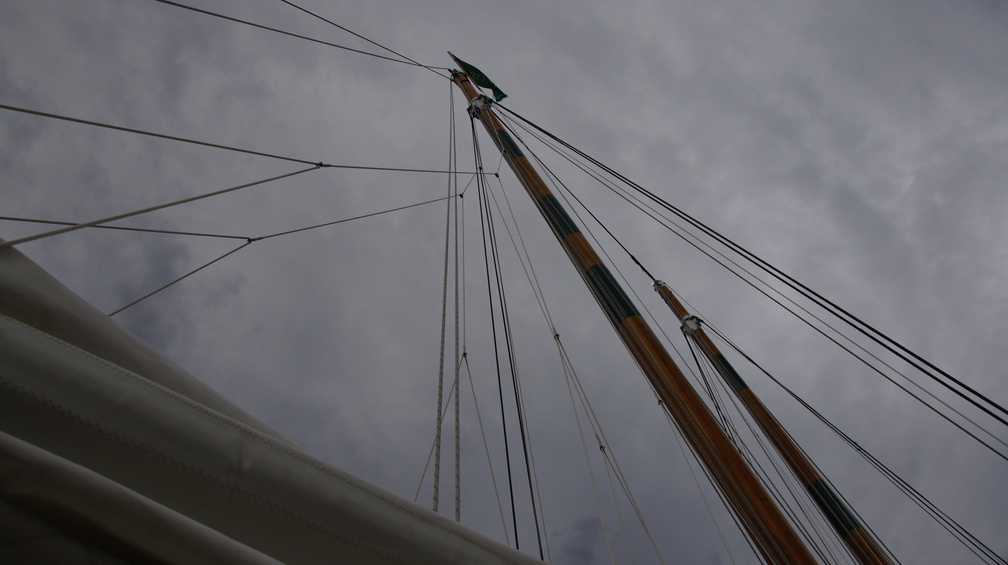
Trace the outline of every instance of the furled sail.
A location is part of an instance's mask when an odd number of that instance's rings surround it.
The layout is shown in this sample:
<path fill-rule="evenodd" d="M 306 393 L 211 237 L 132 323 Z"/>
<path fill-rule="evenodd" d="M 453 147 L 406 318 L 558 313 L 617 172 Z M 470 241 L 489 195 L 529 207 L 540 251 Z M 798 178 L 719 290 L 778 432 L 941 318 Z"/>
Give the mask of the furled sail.
<path fill-rule="evenodd" d="M 13 536 L 0 549 L 0 563 L 315 563 L 329 561 L 369 563 L 540 563 L 532 558 L 314 458 L 231 403 L 109 319 L 15 249 L 0 249 L 0 528 Z"/>

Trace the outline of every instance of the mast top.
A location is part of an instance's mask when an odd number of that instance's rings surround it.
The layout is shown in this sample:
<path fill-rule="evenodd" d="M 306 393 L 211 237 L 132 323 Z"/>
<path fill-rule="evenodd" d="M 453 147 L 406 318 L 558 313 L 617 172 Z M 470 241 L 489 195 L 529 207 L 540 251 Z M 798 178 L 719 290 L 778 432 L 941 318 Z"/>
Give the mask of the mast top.
<path fill-rule="evenodd" d="M 472 81 L 478 86 L 490 89 L 493 93 L 494 100 L 498 102 L 507 96 L 502 90 L 481 71 L 477 68 L 461 60 L 449 51 L 447 52 L 453 60 Z"/>

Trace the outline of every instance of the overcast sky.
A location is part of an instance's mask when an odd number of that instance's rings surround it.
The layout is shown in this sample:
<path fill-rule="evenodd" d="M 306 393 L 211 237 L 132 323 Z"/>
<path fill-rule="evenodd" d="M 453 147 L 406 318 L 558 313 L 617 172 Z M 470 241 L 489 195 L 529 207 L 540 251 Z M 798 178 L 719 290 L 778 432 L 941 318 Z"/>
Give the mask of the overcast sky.
<path fill-rule="evenodd" d="M 880 1 L 507 1 L 301 0 L 300 5 L 430 66 L 450 66 L 447 49 L 479 67 L 510 95 L 503 103 L 694 215 L 1002 404 L 1008 361 L 1008 104 L 1008 15 L 1000 2 Z M 115 318 L 248 411 L 320 458 L 412 500 L 434 436 L 446 209 L 443 202 L 256 243 Z M 0 0 L 0 103 L 325 163 L 427 169 L 447 168 L 453 101 L 460 170 L 474 170 L 468 120 L 460 94 L 432 72 L 229 22 L 148 0 Z M 1008 465 L 687 245 L 548 153 L 535 149 L 646 267 L 796 392 L 991 547 L 1008 558 Z M 554 322 L 667 563 L 750 563 L 754 558 L 707 484 L 702 488 L 726 536 L 723 544 L 673 435 L 644 380 L 507 167 L 500 174 Z M 1 215 L 82 222 L 300 170 L 303 165 L 105 130 L 0 110 Z M 509 240 L 501 239 L 503 273 L 552 558 L 559 563 L 608 563 L 609 559 L 556 347 Z M 122 222 L 126 225 L 253 237 L 440 198 L 449 192 L 446 175 L 326 169 Z M 113 310 L 243 243 L 231 240 L 93 230 L 24 245 L 20 249 L 103 311 Z M 959 563 L 973 558 L 832 433 L 740 359 L 736 367 L 903 563 Z M 466 346 L 499 486 L 506 477 L 476 192 L 465 195 Z M 462 522 L 504 540 L 468 383 L 463 392 Z M 189 0 L 191 5 L 358 49 L 379 49 L 277 0 Z M 602 246 L 678 348 L 689 356 L 676 324 L 642 274 L 608 238 Z M 619 563 L 629 562 L 606 474 L 590 437 L 589 448 Z M 511 435 L 522 549 L 536 554 L 519 452 Z M 619 501 L 635 563 L 658 561 L 624 498 Z M 1007 442 L 1006 428 L 942 393 L 941 397 Z M 0 236 L 8 240 L 44 230 L 41 226 L 2 221 Z M 453 466 L 446 450 L 440 506 L 450 513 Z M 481 131 L 484 164 L 497 171 L 499 156 Z M 419 501 L 432 502 L 429 471 Z M 506 418 L 514 433 L 513 403 Z"/>

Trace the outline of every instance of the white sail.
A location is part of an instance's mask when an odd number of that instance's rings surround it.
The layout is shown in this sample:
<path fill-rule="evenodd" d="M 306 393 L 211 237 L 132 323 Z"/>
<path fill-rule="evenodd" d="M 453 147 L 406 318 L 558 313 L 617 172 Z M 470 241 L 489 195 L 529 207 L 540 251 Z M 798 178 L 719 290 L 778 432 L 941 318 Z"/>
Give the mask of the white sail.
<path fill-rule="evenodd" d="M 97 554 L 110 563 L 315 563 L 326 560 L 363 563 L 534 563 L 538 561 L 316 459 L 236 407 L 100 313 L 14 249 L 0 251 L 0 447 L 0 521 L 8 532 L 18 530 L 24 543 L 0 546 L 0 562 L 41 562 L 54 558 L 59 562 L 87 562 Z"/>

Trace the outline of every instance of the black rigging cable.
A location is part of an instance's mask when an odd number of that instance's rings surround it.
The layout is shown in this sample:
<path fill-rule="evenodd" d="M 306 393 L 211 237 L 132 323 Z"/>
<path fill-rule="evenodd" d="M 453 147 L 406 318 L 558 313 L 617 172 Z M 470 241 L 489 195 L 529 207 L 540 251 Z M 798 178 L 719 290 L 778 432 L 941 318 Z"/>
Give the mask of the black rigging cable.
<path fill-rule="evenodd" d="M 511 328 L 501 266 L 494 221 L 492 215 L 492 209 L 487 204 L 487 225 L 500 307 L 504 340 L 515 398 L 515 402 L 524 463 L 528 485 L 532 510 L 537 537 L 540 559 L 544 559 L 544 554 L 537 507 L 530 465 L 530 449 L 528 445 L 528 432 L 526 427 L 524 410 L 517 369 L 517 362 L 513 344 L 513 333 Z"/>
<path fill-rule="evenodd" d="M 488 198 L 484 194 L 482 202 L 486 200 L 486 218 L 485 239 L 489 241 L 490 256 L 493 264 L 497 293 L 501 314 L 502 330 L 515 398 L 516 409 L 523 456 L 538 545 L 540 559 L 544 559 L 544 551 L 541 530 L 539 522 L 539 512 L 532 477 L 530 447 L 528 443 L 528 433 L 526 426 L 515 353 L 506 298 L 492 213 Z M 481 184 L 484 193 L 487 190 L 485 184 Z M 475 140 L 475 128 L 473 123 L 473 132 Z M 517 529 L 516 531 L 516 549 L 517 547 Z M 481 158 L 478 162 L 482 167 Z M 479 151 L 477 146 L 474 150 Z"/>
<path fill-rule="evenodd" d="M 692 340 L 687 337 L 686 342 L 693 359 L 694 366 L 696 367 L 702 386 L 715 409 L 717 417 L 722 427 L 736 448 L 739 448 L 737 432 L 722 409 L 721 402 L 715 393 L 707 374 L 707 370 L 698 357 Z M 685 337 L 686 331 L 684 327 L 683 332 Z"/>
<path fill-rule="evenodd" d="M 825 425 L 867 461 L 909 498 L 951 534 L 962 542 L 975 554 L 981 553 L 993 562 L 1008 565 L 1008 561 L 998 555 L 974 536 L 878 459 L 779 380 L 714 327 L 708 324 L 708 328 L 727 344 Z"/>
<path fill-rule="evenodd" d="M 454 197 L 456 195 L 451 195 L 421 202 L 348 218 L 317 224 L 256 237 L 211 233 L 119 226 L 98 225 L 86 226 L 90 228 L 174 235 L 180 235 L 213 238 L 248 240 L 255 241 L 274 238 L 316 229 L 360 219 L 366 218 L 434 203 Z M 68 226 L 78 226 L 79 222 L 72 222 L 4 216 L 0 216 L 0 220 Z"/>
<path fill-rule="evenodd" d="M 3 249 L 53 236 L 60 235 L 81 229 L 108 223 L 127 218 L 215 196 L 291 177 L 315 170 L 321 167 L 317 165 L 309 168 L 229 188 L 216 191 L 142 209 L 105 218 L 65 227 L 55 230 L 0 243 L 0 249 Z"/>
<path fill-rule="evenodd" d="M 298 233 L 347 222 L 420 206 L 452 198 L 453 195 L 418 203 L 358 216 L 271 234 L 257 237 L 246 237 L 171 231 L 163 230 L 148 230 L 136 228 L 118 228 L 133 231 L 143 231 L 148 232 L 230 238 L 245 239 L 246 243 L 203 265 L 186 274 L 181 276 L 136 300 L 108 314 L 111 317 L 168 288 L 184 279 L 257 241 Z M 114 226 L 95 225 L 87 227 L 98 228 L 118 229 Z M 63 225 L 78 225 L 65 222 L 54 222 Z M 0 219 L 8 219 L 1 216 Z"/>
<path fill-rule="evenodd" d="M 894 380 L 888 375 L 869 361 L 844 345 L 795 311 L 742 275 L 738 271 L 746 274 L 772 289 L 767 283 L 732 259 L 703 241 L 697 236 L 689 233 L 685 229 L 650 206 L 646 206 L 620 191 L 615 185 L 599 176 L 554 147 L 552 148 L 574 165 L 646 215 L 654 220 L 701 253 L 807 325 L 813 330 L 858 360 L 945 420 L 1000 457 L 1008 462 L 1008 457 L 948 416 Z M 1004 442 L 949 405 L 918 385 L 886 363 L 881 363 L 886 366 L 943 405 L 1000 443 Z M 833 331 L 839 333 L 836 329 L 795 302 L 778 291 L 773 290 L 786 300 Z M 634 262 L 653 280 L 655 279 L 642 264 L 610 233 L 615 241 L 623 248 Z M 560 183 L 565 189 L 597 222 L 601 224 L 597 217 L 567 187 Z M 845 338 L 860 349 L 880 362 L 878 358 L 848 338 Z M 529 132 L 539 140 L 545 142 L 533 132 Z M 720 260 L 712 254 L 718 255 L 725 261 Z M 733 266 L 737 271 L 730 267 L 726 262 Z M 523 126 L 523 131 L 530 131 Z"/>
<path fill-rule="evenodd" d="M 397 59 L 348 47 L 333 43 L 285 31 L 260 24 L 217 13 L 183 4 L 169 0 L 153 0 L 153 1 L 222 19 L 265 30 L 307 41 L 332 47 L 389 61 L 414 66 L 427 68 L 425 66 L 410 60 Z"/>
<path fill-rule="evenodd" d="M 108 316 L 111 317 L 152 296 L 160 292 L 219 261 L 239 251 L 252 244 L 255 240 L 249 239 L 248 241 L 216 258 L 162 286 L 155 290 L 109 313 Z"/>
<path fill-rule="evenodd" d="M 450 79 L 450 77 L 438 72 L 434 69 L 451 71 L 446 67 L 434 67 L 422 64 L 413 59 L 371 39 L 353 31 L 322 16 L 308 10 L 287 0 L 279 0 L 286 4 L 310 15 L 341 30 L 355 36 L 399 57 L 404 60 L 416 66 L 425 68 L 446 79 Z M 363 54 L 373 55 L 368 52 Z"/>
<path fill-rule="evenodd" d="M 477 192 L 481 223 L 481 230 L 484 252 L 484 262 L 488 284 L 487 289 L 491 320 L 492 339 L 495 345 L 494 350 L 501 417 L 502 421 L 504 445 L 513 530 L 515 539 L 515 548 L 520 550 L 515 506 L 513 482 L 507 426 L 507 420 L 505 416 L 504 399 L 499 353 L 496 345 L 498 341 L 491 286 L 489 253 L 487 247 L 485 216 L 490 206 L 484 206 L 483 186 L 484 182 L 481 174 L 477 179 Z M 477 171 L 482 171 L 482 162 L 475 128 L 475 124 L 471 124 L 472 136 Z"/>
<path fill-rule="evenodd" d="M 1006 563 L 1003 559 L 998 556 L 985 545 L 955 522 L 913 488 L 901 478 L 883 465 L 876 459 L 855 443 L 841 431 L 828 421 L 820 414 L 798 397 L 781 383 L 768 373 L 763 368 L 756 365 L 760 370 L 766 374 L 780 386 L 827 425 L 832 430 L 839 435 L 846 441 L 878 470 L 892 482 L 899 489 L 933 518 L 946 530 L 967 547 L 971 552 L 985 560 L 991 560 L 996 563 Z M 649 277 L 654 278 L 633 256 L 629 251 L 606 227 L 584 204 L 577 196 L 572 194 L 575 199 L 592 217 L 598 223 L 603 227 L 606 231 L 627 253 L 644 271 Z M 611 189 L 613 188 L 607 183 L 577 163 L 573 163 L 582 170 Z M 1001 454 L 972 434 L 953 422 L 951 423 L 984 445 L 993 450 L 996 454 L 1001 455 Z M 723 336 L 719 336 L 728 343 L 747 359 L 754 363 L 751 359 L 739 350 L 736 346 L 729 341 Z M 708 253 L 700 249 L 700 251 L 732 272 L 728 267 L 712 256 Z M 767 296 L 772 300 L 786 309 L 788 308 L 774 298 Z M 896 562 L 895 558 L 891 553 L 887 551 L 892 559 Z M 513 137 L 520 140 L 520 137 L 514 134 L 512 129 Z M 753 284 L 744 278 L 742 280 L 747 282 L 751 285 Z M 826 336 L 827 338 L 836 343 L 836 341 Z M 657 222 L 659 219 L 652 216 Z M 837 346 L 844 347 L 838 343 L 837 343 Z M 796 315 L 798 314 L 792 311 L 792 314 Z M 923 402 L 921 399 L 917 398 L 918 400 Z M 766 293 L 757 288 L 761 292 Z M 712 391 L 708 390 L 709 394 Z M 854 353 L 847 350 L 852 354 Z M 697 246 L 693 244 L 695 248 Z M 811 326 L 815 329 L 815 326 Z M 821 330 L 816 330 L 821 332 Z"/>
<path fill-rule="evenodd" d="M 898 383 L 868 360 L 853 351 L 790 308 L 748 279 L 742 276 L 739 271 L 748 275 L 770 288 L 767 283 L 732 259 L 703 241 L 697 236 L 689 233 L 685 229 L 650 206 L 646 206 L 620 191 L 615 185 L 601 177 L 556 148 L 551 147 L 580 170 L 611 190 L 617 195 L 670 231 L 685 242 L 767 298 L 794 316 L 831 342 L 863 363 L 870 369 L 884 378 L 954 426 L 1003 459 L 1008 461 L 1008 457 L 949 417 L 921 398 Z M 921 387 L 861 346 L 846 338 L 857 347 L 919 388 L 928 395 L 1000 443 L 1004 442 L 949 405 Z M 773 290 L 786 300 L 833 331 L 839 333 L 836 329 L 795 302 L 778 291 Z M 595 215 L 564 185 L 566 190 L 597 222 L 601 223 Z M 633 261 L 653 280 L 655 279 L 642 264 L 621 244 Z M 547 143 L 534 133 L 530 132 L 543 143 Z M 715 257 L 712 253 L 721 257 L 724 261 Z M 523 131 L 530 131 L 522 125 Z M 732 265 L 737 271 L 730 267 L 726 262 Z M 621 243 L 610 233 L 616 242 Z"/>
<path fill-rule="evenodd" d="M 502 109 L 585 159 L 716 240 L 772 276 L 844 322 L 941 385 L 1008 427 L 1008 421 L 994 413 L 988 408 L 939 377 L 932 370 L 1003 414 L 1008 415 L 1008 410 L 931 363 L 872 326 L 736 243 L 628 178 L 520 115 L 498 103 Z"/>
<path fill-rule="evenodd" d="M 185 138 L 141 130 L 94 121 L 87 120 L 24 108 L 0 104 L 0 109 L 2 109 L 81 124 L 148 136 L 232 151 L 299 163 L 326 166 L 316 161 L 260 152 Z"/>
<path fill-rule="evenodd" d="M 643 271 L 652 281 L 656 280 L 654 276 L 648 270 L 610 230 L 580 199 L 577 195 L 566 186 L 552 170 L 549 166 L 538 157 L 510 125 L 510 120 L 501 120 L 502 124 L 506 127 L 512 138 L 518 140 L 527 151 L 555 182 L 564 188 L 567 194 L 574 198 L 578 203 L 590 216 L 617 244 L 630 258 L 634 263 L 640 267 Z M 589 171 L 584 172 L 591 174 Z"/>
<path fill-rule="evenodd" d="M 164 234 L 173 235 L 180 235 L 212 238 L 233 239 L 248 240 L 250 237 L 223 234 L 169 230 L 120 226 L 97 225 L 89 227 L 100 229 Z M 75 226 L 80 222 L 73 222 L 4 216 L 0 216 L 0 220 L 52 225 Z"/>
<path fill-rule="evenodd" d="M 453 174 L 477 174 L 473 172 L 466 172 L 445 170 L 371 166 L 334 164 L 256 151 L 164 134 L 82 119 L 9 105 L 0 104 L 1 109 L 76 123 L 175 141 L 258 156 L 317 166 L 323 168 L 381 171 L 418 173 Z"/>
<path fill-rule="evenodd" d="M 244 21 L 211 12 L 169 1 L 170 0 L 154 0 L 156 1 L 165 4 L 171 5 L 182 8 L 198 12 L 243 24 L 248 25 L 294 37 L 338 48 L 383 59 L 404 64 L 409 64 L 421 67 L 427 68 L 432 71 L 436 68 L 440 69 L 442 67 L 430 67 L 421 64 L 392 50 L 385 47 L 353 32 L 319 16 L 286 0 L 280 0 L 289 5 L 305 12 L 311 15 L 329 23 L 354 35 L 362 38 L 383 49 L 385 49 L 394 54 L 405 59 L 405 61 L 383 56 L 354 49 L 343 46 L 330 43 L 307 37 L 294 34 L 265 26 Z M 949 375 L 940 369 L 936 367 L 926 360 L 920 357 L 889 338 L 877 330 L 850 314 L 845 310 L 836 305 L 828 300 L 822 297 L 813 291 L 812 291 L 797 281 L 787 276 L 786 274 L 782 273 L 767 263 L 764 262 L 760 259 L 743 248 L 739 247 L 736 251 L 743 255 L 745 258 L 746 254 L 752 255 L 752 259 L 747 257 L 750 261 L 757 261 L 765 263 L 767 267 L 774 270 L 778 272 L 785 277 L 789 279 L 801 287 L 807 290 L 814 295 L 834 307 L 845 315 L 850 317 L 858 323 L 862 325 L 872 332 L 876 333 L 884 339 L 892 343 L 897 347 L 929 367 L 937 371 L 958 385 L 964 388 L 984 401 L 988 403 L 996 409 L 1007 414 L 1008 413 L 1005 409 L 963 383 L 962 383 Z M 194 143 L 198 143 L 209 146 L 214 147 L 239 151 L 256 155 L 265 156 L 293 161 L 300 162 L 307 164 L 315 164 L 315 162 L 296 159 L 256 152 L 232 148 L 227 147 L 208 143 L 194 142 L 189 140 L 185 140 L 180 138 L 175 138 L 168 136 L 160 136 L 156 134 L 151 134 L 134 130 L 130 130 L 126 128 L 117 128 L 113 126 L 107 126 L 102 124 L 94 123 L 90 123 L 90 125 L 98 125 L 104 127 L 111 127 L 114 129 L 119 129 L 125 131 L 131 131 L 134 133 L 139 133 L 148 135 L 152 135 L 169 139 L 173 139 L 181 141 L 185 141 Z M 1008 422 L 993 414 L 991 412 L 965 396 L 963 394 L 956 391 L 948 385 L 939 381 L 937 381 L 947 388 L 958 394 L 983 410 L 1003 423 L 1008 425 Z M 248 239 L 248 241 L 240 247 L 233 250 L 221 257 L 212 261 L 206 265 L 188 274 L 192 274 L 214 262 L 218 261 L 231 254 L 236 252 L 241 249 L 250 244 L 254 241 L 262 238 L 255 238 L 253 239 Z M 314 228 L 333 224 L 349 220 L 340 220 L 340 221 L 328 223 L 329 224 L 321 224 L 318 226 L 314 226 L 297 230 L 293 230 L 288 232 L 284 232 L 263 237 L 274 237 L 287 234 Z M 642 188 L 630 183 L 633 186 L 644 192 L 645 194 L 649 194 L 649 198 L 655 199 L 658 198 L 658 199 L 654 201 L 662 203 L 661 205 L 666 208 L 671 210 L 675 207 L 668 208 L 671 206 L 663 201 L 659 198 L 648 193 Z M 413 169 L 388 169 L 368 167 L 345 167 L 348 168 L 363 168 L 367 169 L 390 170 L 407 170 L 417 172 L 443 172 L 441 171 L 421 171 Z M 140 230 L 137 228 L 117 228 L 110 226 L 103 226 L 99 225 L 87 226 L 81 224 L 72 229 L 75 229 L 81 227 L 100 227 L 114 229 L 135 229 Z M 442 199 L 437 199 L 422 203 L 395 209 L 397 210 L 414 206 L 418 206 L 424 204 L 437 201 Z M 603 167 L 607 170 L 612 174 L 616 174 L 615 172 L 601 164 L 596 161 L 592 160 L 597 165 Z M 866 335 L 869 335 L 855 326 L 849 321 L 845 319 L 845 320 L 844 321 L 851 325 Z M 0 106 L 0 107 L 13 110 L 20 111 L 25 111 L 7 106 Z M 643 265 L 642 265 L 631 255 L 630 255 L 634 262 L 638 264 L 643 270 Z M 188 235 L 202 235 L 214 237 L 212 234 L 185 234 Z M 39 115 L 47 115 L 40 113 L 28 111 L 26 112 L 31 113 L 35 113 Z M 322 163 L 318 163 L 318 167 L 325 166 L 331 166 L 329 165 L 323 165 Z M 230 237 L 234 238 L 239 236 L 215 236 L 218 237 Z M 514 362 L 512 358 L 512 371 L 514 371 Z M 831 310 L 831 313 L 833 313 L 842 319 L 844 318 L 838 315 Z M 920 367 L 915 364 L 911 362 L 911 364 L 920 369 Z M 48 115 L 48 117 L 55 117 L 59 118 L 59 116 Z M 487 207 L 487 213 L 489 217 L 489 207 Z M 725 238 L 729 243 L 725 243 L 725 245 L 729 245 L 730 241 Z M 619 177 L 624 179 L 624 181 L 629 183 L 624 177 Z M 583 154 L 581 154 L 586 158 L 592 159 Z M 157 230 L 142 230 L 145 231 L 159 231 Z M 922 369 L 921 370 L 926 374 L 930 374 Z M 515 531 L 516 538 L 517 540 L 517 528 Z M 501 298 L 503 302 L 503 295 L 501 292 Z M 14 219 L 12 218 L 0 218 L 1 219 Z M 534 126 L 532 127 L 538 127 L 533 124 L 529 124 Z M 88 123 L 90 122 L 85 122 L 81 121 L 81 123 Z M 528 465 L 527 458 L 526 459 L 526 465 Z M 736 244 L 732 243 L 730 244 L 733 246 Z M 182 279 L 178 279 L 174 282 L 176 282 Z M 907 358 L 900 356 L 905 360 Z M 937 380 L 935 376 L 931 377 Z M 522 433 L 524 443 L 524 432 L 523 435 Z M 523 119 L 519 115 L 518 118 Z M 721 237 L 719 233 L 717 237 Z M 174 232 L 177 233 L 184 233 L 182 232 Z M 765 267 L 760 267 L 765 270 Z M 490 229 L 492 232 L 492 225 Z M 505 320 L 505 327 L 507 324 Z M 70 120 L 73 121 L 79 121 L 77 120 Z M 378 213 L 384 213 L 383 211 Z M 718 232 L 712 232 L 716 234 Z M 72 224 L 66 224 L 69 225 L 74 225 Z M 679 213 L 674 211 L 674 213 Z M 620 243 L 621 247 L 623 245 Z M 482 172 L 482 169 L 479 170 Z M 650 273 L 647 274 L 650 276 Z M 491 234 L 491 238 L 493 237 Z M 9 243 L 9 245 L 13 243 Z M 498 277 L 500 276 L 498 273 Z M 885 348 L 889 349 L 888 347 Z M 533 504 L 534 506 L 534 499 Z M 496 263 L 496 257 L 495 260 Z M 513 513 L 513 507 L 512 510 Z M 541 546 L 540 549 L 541 552 Z"/>
<path fill-rule="evenodd" d="M 377 212 L 342 219 L 289 230 L 273 233 L 251 239 L 255 240 L 268 239 L 316 229 L 360 219 L 366 218 L 421 206 L 452 198 L 454 195 L 441 197 L 417 203 L 402 206 Z"/>

